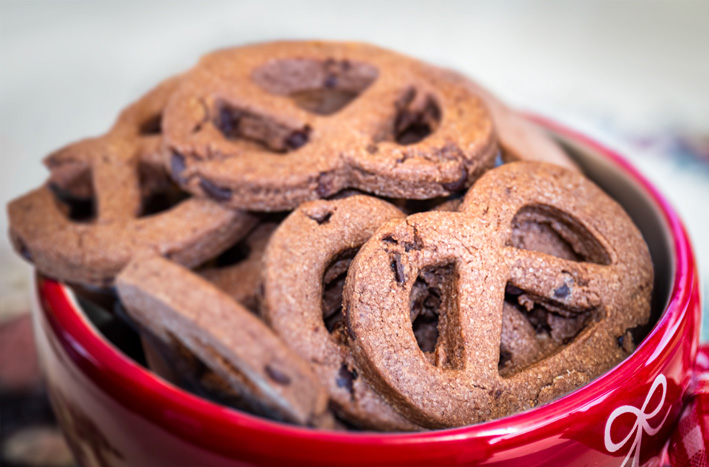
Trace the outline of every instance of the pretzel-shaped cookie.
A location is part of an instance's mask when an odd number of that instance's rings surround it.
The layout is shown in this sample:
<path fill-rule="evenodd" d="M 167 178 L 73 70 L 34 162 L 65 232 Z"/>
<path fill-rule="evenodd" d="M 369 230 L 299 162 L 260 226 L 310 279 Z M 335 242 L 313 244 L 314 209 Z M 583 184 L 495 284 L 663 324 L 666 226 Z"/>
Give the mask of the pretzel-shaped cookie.
<path fill-rule="evenodd" d="M 192 272 L 153 253 L 148 253 L 134 258 L 116 278 L 116 285 L 122 302 L 133 319 L 163 343 L 191 353 L 198 358 L 211 370 L 209 383 L 232 395 L 243 407 L 275 419 L 303 425 L 332 429 L 334 422 L 327 406 L 327 394 L 308 364 L 297 356 L 256 317 L 215 287 Z"/>
<path fill-rule="evenodd" d="M 497 149 L 493 127 L 484 104 L 466 84 L 449 78 L 443 71 L 404 56 L 365 44 L 326 42 L 281 42 L 227 49 L 206 56 L 181 84 L 166 109 L 164 124 L 169 161 L 174 179 L 192 193 L 211 197 L 233 208 L 270 211 L 291 209 L 305 201 L 328 197 L 349 186 L 383 196 L 420 199 L 446 195 L 467 187 L 493 164 Z"/>
<path fill-rule="evenodd" d="M 286 218 L 272 236 L 264 257 L 264 295 L 261 309 L 265 320 L 290 348 L 311 364 L 323 385 L 327 388 L 333 408 L 342 418 L 360 427 L 385 431 L 408 431 L 420 429 L 397 412 L 358 375 L 360 371 L 349 351 L 344 333 L 337 319 L 341 314 L 341 292 L 337 293 L 337 281 L 346 274 L 349 263 L 359 247 L 387 220 L 404 217 L 403 213 L 389 203 L 370 196 L 357 195 L 331 201 L 320 200 L 304 203 Z"/>
<path fill-rule="evenodd" d="M 11 238 L 16 249 L 46 275 L 67 281 L 102 286 L 109 285 L 113 278 L 138 250 L 152 249 L 186 266 L 196 266 L 218 253 L 247 233 L 257 221 L 251 215 L 226 209 L 207 199 L 188 199 L 164 212 L 141 217 L 143 196 L 141 192 L 139 166 L 141 161 L 155 160 L 160 151 L 159 125 L 154 122 L 157 109 L 162 107 L 177 83 L 174 79 L 166 82 L 126 109 L 112 129 L 104 136 L 80 141 L 50 156 L 47 163 L 54 175 L 49 181 L 77 196 L 87 193 L 81 186 L 78 193 L 72 193 L 72 182 L 81 183 L 82 174 L 90 172 L 92 189 L 96 199 L 96 218 L 90 222 L 77 222 L 61 207 L 48 187 L 44 186 L 15 200 L 8 206 Z M 146 116 L 151 131 L 144 135 L 146 122 L 141 119 Z"/>
<path fill-rule="evenodd" d="M 628 355 L 627 330 L 648 321 L 653 273 L 648 249 L 638 229 L 619 205 L 581 174 L 549 164 L 521 162 L 503 165 L 485 174 L 468 192 L 459 213 L 427 212 L 384 224 L 361 249 L 350 267 L 343 296 L 347 332 L 353 354 L 366 379 L 404 415 L 425 427 L 453 427 L 496 418 L 543 403 L 595 378 Z M 503 302 L 507 283 L 531 300 L 576 323 L 575 318 L 584 315 L 586 327 L 565 347 L 512 374 L 500 375 L 500 342 Z M 420 273 L 434 269 L 448 280 L 439 330 L 434 366 L 418 347 L 410 320 L 410 295 Z M 548 218 L 556 230 L 587 262 L 573 261 L 510 246 L 512 225 L 519 214 Z"/>
<path fill-rule="evenodd" d="M 361 427 L 385 431 L 421 429 L 394 411 L 359 375 L 359 371 L 347 348 L 346 335 L 338 319 L 341 315 L 342 294 L 337 282 L 343 280 L 350 262 L 356 251 L 385 220 L 402 217 L 401 213 L 384 201 L 351 193 L 347 198 L 330 201 L 316 201 L 303 204 L 284 221 L 273 238 L 263 264 L 265 283 L 261 311 L 271 326 L 293 350 L 313 365 L 323 385 L 327 386 L 334 407 L 342 418 Z M 505 365 L 512 368 L 524 365 L 543 352 L 533 328 L 515 307 L 508 304 L 503 315 L 503 330 L 500 347 L 507 358 Z M 223 290 L 233 288 L 241 289 L 240 284 L 249 282 L 240 271 L 251 266 L 252 260 L 248 259 L 220 274 L 220 270 L 213 270 L 208 279 L 215 276 L 220 279 L 218 286 Z M 423 320 L 414 332 L 420 346 L 426 346 L 436 328 Z M 454 199 L 436 206 L 434 210 L 455 211 L 462 200 Z M 420 307 L 412 306 L 412 323 L 425 311 L 424 296 Z M 223 279 L 236 276 L 240 277 L 229 285 Z M 267 236 L 250 234 L 257 241 Z M 528 239 L 528 232 L 524 231 L 521 238 Z"/>

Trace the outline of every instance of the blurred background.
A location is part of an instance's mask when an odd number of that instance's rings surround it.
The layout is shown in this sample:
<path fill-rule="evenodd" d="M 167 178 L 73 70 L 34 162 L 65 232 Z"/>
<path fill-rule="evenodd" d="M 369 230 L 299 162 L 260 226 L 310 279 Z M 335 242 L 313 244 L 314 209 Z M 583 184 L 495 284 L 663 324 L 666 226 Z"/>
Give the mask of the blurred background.
<path fill-rule="evenodd" d="M 709 1 L 434 1 L 362 1 L 350 2 L 317 1 L 201 2 L 143 2 L 35 1 L 0 1 L 0 205 L 42 183 L 47 173 L 39 161 L 49 152 L 79 138 L 100 134 L 109 127 L 119 110 L 162 79 L 190 67 L 203 53 L 217 48 L 257 41 L 308 38 L 358 40 L 376 43 L 470 75 L 513 106 L 544 115 L 593 136 L 628 157 L 666 195 L 685 220 L 698 255 L 706 294 L 709 275 L 709 18 Z M 3 211 L 0 222 L 0 424 L 3 465 L 72 465 L 71 458 L 51 425 L 52 416 L 38 383 L 28 319 L 29 267 L 14 255 L 6 235 L 8 219 Z M 709 339 L 706 319 L 702 338 Z"/>

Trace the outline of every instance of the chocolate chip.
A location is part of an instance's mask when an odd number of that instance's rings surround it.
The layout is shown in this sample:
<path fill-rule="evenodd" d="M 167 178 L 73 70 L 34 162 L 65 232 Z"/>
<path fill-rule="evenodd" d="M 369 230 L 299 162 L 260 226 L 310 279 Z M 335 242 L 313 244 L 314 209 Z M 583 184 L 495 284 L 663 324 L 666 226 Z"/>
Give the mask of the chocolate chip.
<path fill-rule="evenodd" d="M 395 252 L 391 254 L 390 259 L 391 257 L 391 267 L 394 273 L 395 278 L 396 282 L 400 285 L 404 285 L 406 281 L 404 266 L 401 262 L 401 258 L 400 254 Z"/>
<path fill-rule="evenodd" d="M 338 79 L 337 81 L 337 76 L 333 75 L 328 75 L 325 79 L 323 83 L 323 87 L 327 89 L 331 89 L 336 87 L 337 85 Z"/>
<path fill-rule="evenodd" d="M 413 228 L 414 232 L 414 246 L 416 250 L 419 250 L 423 248 L 423 240 L 419 234 L 418 230 L 415 225 Z"/>
<path fill-rule="evenodd" d="M 218 201 L 227 201 L 231 199 L 232 195 L 231 189 L 218 186 L 206 179 L 202 178 L 199 183 L 200 186 L 205 193 L 214 199 Z"/>
<path fill-rule="evenodd" d="M 179 183 L 183 185 L 186 181 L 182 174 L 186 167 L 185 159 L 183 155 L 173 151 L 170 161 L 170 166 L 173 179 Z"/>
<path fill-rule="evenodd" d="M 298 149 L 303 146 L 308 142 L 310 129 L 307 125 L 303 130 L 297 130 L 293 132 L 286 138 L 285 145 L 288 150 L 294 150 Z"/>
<path fill-rule="evenodd" d="M 442 183 L 441 186 L 446 190 L 451 192 L 455 192 L 461 190 L 465 187 L 467 181 L 468 175 L 467 170 L 465 166 L 460 166 L 460 177 L 456 180 L 452 182 Z"/>
<path fill-rule="evenodd" d="M 371 143 L 366 146 L 366 148 L 367 152 L 372 155 L 376 154 L 378 151 L 378 146 L 375 144 Z"/>
<path fill-rule="evenodd" d="M 330 196 L 333 192 L 333 178 L 331 174 L 327 173 L 320 173 L 318 180 L 318 184 L 316 190 L 317 195 L 322 198 Z"/>
<path fill-rule="evenodd" d="M 264 369 L 267 375 L 275 382 L 282 385 L 289 385 L 291 382 L 291 378 L 286 374 L 270 365 L 266 365 Z"/>
<path fill-rule="evenodd" d="M 415 232 L 414 237 L 414 241 L 412 242 L 404 242 L 403 244 L 406 252 L 408 252 L 412 250 L 416 250 L 417 251 L 422 249 L 423 247 L 423 241 L 419 235 L 418 236 L 418 232 Z"/>
<path fill-rule="evenodd" d="M 357 371 L 353 369 L 351 372 L 348 368 L 346 364 L 342 364 L 339 370 L 337 375 L 336 382 L 337 386 L 341 388 L 345 388 L 351 393 L 353 393 L 353 383 L 355 379 L 357 379 L 358 375 Z"/>
<path fill-rule="evenodd" d="M 239 122 L 242 116 L 241 112 L 226 105 L 220 105 L 216 114 L 216 120 L 215 124 L 226 138 L 232 138 L 238 136 L 238 131 Z"/>
<path fill-rule="evenodd" d="M 562 299 L 567 297 L 569 295 L 570 291 L 570 290 L 566 283 L 565 282 L 562 286 L 554 290 L 554 297 L 558 299 Z"/>
<path fill-rule="evenodd" d="M 624 340 L 624 335 L 622 335 L 617 338 L 617 343 L 620 348 L 623 348 Z"/>

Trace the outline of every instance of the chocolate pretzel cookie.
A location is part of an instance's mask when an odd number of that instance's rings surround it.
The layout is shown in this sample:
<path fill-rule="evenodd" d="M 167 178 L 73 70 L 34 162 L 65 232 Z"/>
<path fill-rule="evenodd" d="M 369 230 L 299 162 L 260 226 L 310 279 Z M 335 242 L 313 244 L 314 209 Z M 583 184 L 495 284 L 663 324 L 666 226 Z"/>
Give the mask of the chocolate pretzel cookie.
<path fill-rule="evenodd" d="M 653 274 L 649 252 L 641 234 L 621 207 L 591 182 L 578 173 L 549 164 L 519 162 L 500 166 L 483 176 L 467 194 L 459 213 L 428 212 L 385 223 L 361 249 L 351 265 L 343 296 L 347 332 L 351 349 L 364 377 L 404 415 L 423 426 L 434 428 L 458 426 L 492 419 L 544 403 L 602 374 L 629 354 L 628 330 L 648 321 Z M 500 371 L 503 304 L 508 285 L 520 290 L 532 304 L 539 303 L 565 322 L 557 327 L 559 337 L 570 335 L 564 347 L 514 372 Z M 410 298 L 416 283 L 424 272 L 440 275 L 446 285 L 441 306 L 434 366 L 417 345 L 410 318 Z M 512 230 L 516 215 L 547 219 L 583 261 L 569 260 L 513 246 Z"/>
<path fill-rule="evenodd" d="M 207 199 L 187 199 L 168 209 L 154 214 L 150 212 L 146 191 L 141 189 L 141 175 L 148 175 L 161 167 L 153 161 L 159 155 L 160 129 L 155 120 L 176 82 L 168 80 L 124 111 L 115 126 L 104 136 L 80 141 L 50 156 L 46 161 L 52 172 L 50 184 L 72 196 L 86 195 L 85 176 L 90 173 L 90 193 L 95 198 L 94 207 L 79 218 L 73 210 L 64 206 L 48 186 L 43 186 L 11 202 L 8 207 L 11 239 L 17 251 L 45 274 L 65 281 L 102 286 L 110 284 L 113 278 L 135 253 L 141 250 L 151 249 L 187 266 L 196 266 L 219 253 L 248 232 L 257 221 L 254 217 L 245 213 L 226 209 Z M 150 161 L 151 169 L 141 174 L 141 161 Z M 165 185 L 153 179 L 147 192 Z"/>
<path fill-rule="evenodd" d="M 133 319 L 164 343 L 178 347 L 178 351 L 190 352 L 212 371 L 212 384 L 223 388 L 223 392 L 231 392 L 241 405 L 254 412 L 291 423 L 324 428 L 333 428 L 333 420 L 327 409 L 327 394 L 308 364 L 292 352 L 256 317 L 209 283 L 192 272 L 154 254 L 146 254 L 133 259 L 117 277 L 116 284 L 121 300 Z"/>
<path fill-rule="evenodd" d="M 482 100 L 464 83 L 449 79 L 437 69 L 401 55 L 365 44 L 310 41 L 268 43 L 224 50 L 207 55 L 184 79 L 166 109 L 164 123 L 168 162 L 174 179 L 190 192 L 214 199 L 233 208 L 270 211 L 291 209 L 305 201 L 328 197 L 348 186 L 386 197 L 421 199 L 447 195 L 467 187 L 493 164 L 497 149 L 493 126 Z"/>
<path fill-rule="evenodd" d="M 264 259 L 264 294 L 262 312 L 265 320 L 290 348 L 311 364 L 321 382 L 328 390 L 333 408 L 343 419 L 359 427 L 387 431 L 412 431 L 420 428 L 400 415 L 359 376 L 361 372 L 350 353 L 341 320 L 341 290 L 349 264 L 359 248 L 379 226 L 390 219 L 404 217 L 402 213 L 391 204 L 369 196 L 357 195 L 331 201 L 322 200 L 305 203 L 293 212 L 275 231 L 267 248 Z"/>

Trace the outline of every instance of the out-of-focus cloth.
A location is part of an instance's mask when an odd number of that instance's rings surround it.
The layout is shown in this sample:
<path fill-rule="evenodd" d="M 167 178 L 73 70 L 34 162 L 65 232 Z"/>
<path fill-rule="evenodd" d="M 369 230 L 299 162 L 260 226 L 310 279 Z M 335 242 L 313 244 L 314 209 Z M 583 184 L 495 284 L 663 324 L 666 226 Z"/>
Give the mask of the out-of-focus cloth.
<path fill-rule="evenodd" d="M 670 462 L 673 467 L 706 467 L 709 463 L 709 346 L 703 346 L 700 350 L 697 359 L 697 382 L 689 401 L 668 444 L 668 453 Z"/>

